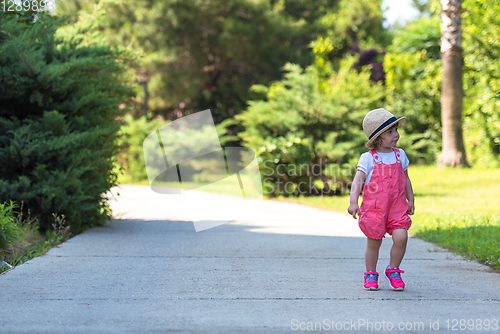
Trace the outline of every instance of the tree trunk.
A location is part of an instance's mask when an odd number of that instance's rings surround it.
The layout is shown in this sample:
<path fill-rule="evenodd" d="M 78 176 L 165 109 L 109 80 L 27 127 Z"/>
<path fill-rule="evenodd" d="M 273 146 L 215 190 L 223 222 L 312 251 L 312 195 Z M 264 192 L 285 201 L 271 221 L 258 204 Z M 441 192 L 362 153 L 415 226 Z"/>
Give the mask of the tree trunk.
<path fill-rule="evenodd" d="M 443 166 L 468 166 L 463 140 L 462 119 L 463 101 L 462 56 L 462 32 L 461 28 L 462 0 L 441 0 L 442 7 L 441 16 L 441 51 L 443 66 L 442 91 L 442 121 L 443 145 L 442 152 L 438 158 L 438 165 Z"/>

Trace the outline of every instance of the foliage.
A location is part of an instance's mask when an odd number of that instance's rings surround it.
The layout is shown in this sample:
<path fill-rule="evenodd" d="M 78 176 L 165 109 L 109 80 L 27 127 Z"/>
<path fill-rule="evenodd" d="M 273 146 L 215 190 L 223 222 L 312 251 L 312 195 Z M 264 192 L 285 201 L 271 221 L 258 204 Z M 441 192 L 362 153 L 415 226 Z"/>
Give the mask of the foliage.
<path fill-rule="evenodd" d="M 120 148 L 120 151 L 117 156 L 117 166 L 121 171 L 119 178 L 119 183 L 132 183 L 147 180 L 147 175 L 145 165 L 143 150 L 143 142 L 148 135 L 166 123 L 160 118 L 156 118 L 148 122 L 144 117 L 135 120 L 132 115 L 126 115 L 122 120 L 122 124 L 120 128 L 120 135 L 117 140 L 117 143 Z"/>
<path fill-rule="evenodd" d="M 414 135 L 420 133 L 427 141 L 422 143 L 429 144 L 427 149 L 421 150 L 421 160 L 431 162 L 440 150 L 441 125 L 440 104 L 441 73 L 439 15 L 428 18 L 422 18 L 395 32 L 394 40 L 384 60 L 384 67 L 387 77 L 388 103 L 395 111 L 409 117 L 404 127 Z M 496 14 L 499 6 L 494 0 L 464 1 L 463 27 L 464 81 L 464 141 L 466 146 L 467 160 L 472 164 L 484 166 L 498 166 L 500 149 L 499 100 L 493 98 L 500 89 L 500 69 L 496 61 L 500 55 L 500 40 L 499 33 L 500 17 Z"/>
<path fill-rule="evenodd" d="M 70 237 L 69 228 L 66 224 L 64 216 L 53 215 L 54 219 L 53 226 L 55 230 L 47 231 L 43 236 L 39 231 L 38 219 L 29 216 L 24 217 L 21 210 L 16 217 L 12 217 L 18 227 L 18 239 L 12 243 L 6 251 L 0 251 L 0 262 L 4 261 L 8 263 L 12 266 L 16 266 L 38 256 L 42 255 L 55 246 L 65 241 Z M 10 269 L 7 265 L 6 267 L 0 268 L 0 273 Z"/>
<path fill-rule="evenodd" d="M 14 210 L 17 206 L 11 201 L 8 203 L 0 203 L 0 250 L 5 249 L 9 246 L 9 244 L 16 240 L 18 236 L 18 227 L 15 220 L 14 216 L 16 212 Z"/>
<path fill-rule="evenodd" d="M 375 82 L 379 81 L 384 82 L 384 74 L 382 61 L 384 52 L 382 49 L 389 45 L 392 39 L 392 33 L 382 27 L 384 19 L 381 7 L 383 1 L 375 0 L 367 0 L 355 1 L 341 0 L 338 11 L 329 13 L 322 18 L 321 22 L 326 30 L 326 34 L 317 38 L 311 45 L 315 56 L 315 66 L 318 70 L 322 69 L 325 65 L 337 70 L 339 69 L 340 60 L 347 55 L 353 56 L 359 55 L 358 61 L 352 66 L 359 70 L 368 64 L 372 73 L 371 79 Z M 331 75 L 331 71 L 324 74 Z"/>
<path fill-rule="evenodd" d="M 386 75 L 386 82 L 388 110 L 399 116 L 403 116 L 407 118 L 402 128 L 409 135 L 401 137 L 402 142 L 410 138 L 416 145 L 412 152 L 408 152 L 410 160 L 416 163 L 432 163 L 440 152 L 441 126 L 441 118 L 440 111 L 441 103 L 440 99 L 441 71 L 440 60 L 434 60 L 427 58 L 425 50 L 414 53 L 394 54 L 388 53 L 384 60 Z"/>
<path fill-rule="evenodd" d="M 500 17 L 498 13 L 500 9 L 500 4 L 493 0 L 465 0 L 462 5 L 466 10 L 463 15 L 464 78 L 464 89 L 465 93 L 464 106 L 464 139 L 469 162 L 485 166 L 498 166 L 500 150 L 500 100 L 493 98 L 500 89 L 500 68 L 497 61 L 500 56 Z"/>
<path fill-rule="evenodd" d="M 388 102 L 395 110 L 409 117 L 404 127 L 410 126 L 409 131 L 414 134 L 421 133 L 430 143 L 427 150 L 422 151 L 424 160 L 430 162 L 440 150 L 441 123 L 440 114 L 441 107 L 440 98 L 441 76 L 439 15 L 428 18 L 422 18 L 397 31 L 384 61 L 384 65 L 387 77 Z M 498 124 L 500 101 L 493 98 L 500 87 L 500 70 L 496 63 L 500 51 L 498 33 L 499 17 L 493 12 L 498 4 L 493 1 L 464 1 L 466 11 L 463 15 L 464 92 L 464 139 L 469 163 L 485 166 L 498 166 L 498 155 L 500 151 L 500 128 Z M 482 15 L 487 11 L 489 15 Z"/>
<path fill-rule="evenodd" d="M 56 14 L 91 13 L 95 4 L 100 3 L 107 8 L 106 26 L 100 31 L 112 45 L 126 46 L 144 54 L 135 70 L 139 81 L 148 81 L 148 104 L 153 114 L 172 120 L 177 118 L 179 113 L 186 115 L 200 110 L 211 109 L 217 124 L 239 112 L 251 96 L 248 90 L 253 83 L 267 84 L 272 80 L 278 80 L 281 75 L 279 68 L 289 61 L 305 66 L 313 60 L 307 45 L 325 30 L 319 21 L 327 13 L 336 10 L 339 0 L 320 0 L 316 1 L 292 0 L 281 1 L 267 0 L 240 0 L 218 1 L 194 0 L 117 1 L 99 0 L 58 0 Z M 137 87 L 138 97 L 131 110 L 136 118 L 141 112 L 144 96 L 141 88 Z"/>
<path fill-rule="evenodd" d="M 117 136 L 118 126 L 114 118 L 122 112 L 118 105 L 127 101 L 134 94 L 128 85 L 130 78 L 123 64 L 133 59 L 128 51 L 107 46 L 94 30 L 102 18 L 103 8 L 97 8 L 93 15 L 84 15 L 73 25 L 64 27 L 65 19 L 53 17 L 45 13 L 38 13 L 36 20 L 24 20 L 21 16 L 1 13 L 0 60 L 0 99 L 0 201 L 11 199 L 19 203 L 24 202 L 24 211 L 30 210 L 32 215 L 38 219 L 41 230 L 51 229 L 52 213 L 67 216 L 67 222 L 75 233 L 97 223 L 104 223 L 110 212 L 104 195 L 116 182 L 116 174 L 112 173 L 113 156 L 118 150 L 114 143 Z"/>
<path fill-rule="evenodd" d="M 366 150 L 364 146 L 366 139 L 361 127 L 363 118 L 368 110 L 384 106 L 396 114 L 407 116 L 408 120 L 401 129 L 402 135 L 399 145 L 406 151 L 412 163 L 432 162 L 439 149 L 440 129 L 439 99 L 440 79 L 440 60 L 430 59 L 426 56 L 426 43 L 416 40 L 409 44 L 416 44 L 420 51 L 415 53 L 387 54 L 384 59 L 387 77 L 385 88 L 380 80 L 374 80 L 374 59 L 380 53 L 375 49 L 364 51 L 355 56 L 344 55 L 337 66 L 329 59 L 335 48 L 334 38 L 326 37 L 317 39 L 312 45 L 316 58 L 314 64 L 304 70 L 298 65 L 287 64 L 284 68 L 286 72 L 283 80 L 273 83 L 269 88 L 259 84 L 253 87 L 254 92 L 265 95 L 266 99 L 250 101 L 248 110 L 238 117 L 246 129 L 240 136 L 247 146 L 257 150 L 262 164 L 266 163 L 266 174 L 268 182 L 285 184 L 291 182 L 290 191 L 272 193 L 277 196 L 299 195 L 298 184 L 302 182 L 311 190 L 302 194 L 318 193 L 314 186 L 329 194 L 338 194 L 346 190 L 354 171 L 359 155 Z M 309 157 L 309 165 L 302 174 L 295 171 L 305 169 L 294 167 L 302 164 Z M 287 166 L 285 175 L 279 175 L 278 169 L 281 164 Z M 327 175 L 333 164 L 337 173 Z M 433 20 L 424 23 L 433 25 Z M 396 38 L 407 39 L 405 35 Z M 314 165 L 318 172 L 313 172 Z"/>
<path fill-rule="evenodd" d="M 327 14 L 321 19 L 321 23 L 326 30 L 326 34 L 323 36 L 331 39 L 333 48 L 331 49 L 330 60 L 338 64 L 336 60 L 341 57 L 348 51 L 359 51 L 359 46 L 369 48 L 376 46 L 384 47 L 389 44 L 391 40 L 391 36 L 383 27 L 383 23 L 384 19 L 382 11 L 382 0 L 361 0 L 357 1 L 341 0 L 339 6 L 339 10 Z"/>
<path fill-rule="evenodd" d="M 247 110 L 237 117 L 245 127 L 245 131 L 239 134 L 246 146 L 257 151 L 261 168 L 265 167 L 273 172 L 264 172 L 264 177 L 269 176 L 268 181 L 285 183 L 291 182 L 288 190 L 281 192 L 272 192 L 273 195 L 319 194 L 318 190 L 327 195 L 338 194 L 345 190 L 349 177 L 338 172 L 328 175 L 332 165 L 350 169 L 349 165 L 356 163 L 360 153 L 364 151 L 365 136 L 360 128 L 361 123 L 366 111 L 381 105 L 384 98 L 382 85 L 371 83 L 369 69 L 364 69 L 360 72 L 352 68 L 356 58 L 350 57 L 342 61 L 338 72 L 334 72 L 325 84 L 312 65 L 304 70 L 297 65 L 288 64 L 283 68 L 286 72 L 284 80 L 273 83 L 270 87 L 254 86 L 253 91 L 266 94 L 266 100 L 251 101 Z M 281 165 L 285 165 L 286 172 L 280 171 Z M 303 186 L 300 190 L 298 185 L 302 182 Z"/>
<path fill-rule="evenodd" d="M 290 132 L 283 137 L 268 138 L 263 146 L 260 147 L 256 153 L 259 166 L 263 166 L 263 181 L 264 193 L 269 196 L 278 196 L 284 194 L 290 195 L 291 194 L 297 195 L 307 189 L 313 186 L 311 177 L 313 176 L 310 166 L 311 159 L 314 158 L 314 153 L 307 140 L 298 137 Z"/>
<path fill-rule="evenodd" d="M 391 44 L 388 48 L 388 52 L 396 54 L 405 53 L 414 53 L 425 50 L 427 58 L 436 60 L 441 58 L 440 51 L 440 40 L 441 36 L 440 29 L 440 17 L 436 15 L 436 16 L 421 18 L 414 21 L 405 26 L 394 33 L 394 38 Z"/>

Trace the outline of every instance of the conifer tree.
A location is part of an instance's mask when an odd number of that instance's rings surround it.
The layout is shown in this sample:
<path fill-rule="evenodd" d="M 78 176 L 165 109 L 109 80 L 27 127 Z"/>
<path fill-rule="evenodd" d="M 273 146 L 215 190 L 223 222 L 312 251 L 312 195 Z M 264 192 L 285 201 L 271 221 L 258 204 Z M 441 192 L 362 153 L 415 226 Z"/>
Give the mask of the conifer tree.
<path fill-rule="evenodd" d="M 116 182 L 116 175 L 112 173 L 113 157 L 117 150 L 116 139 L 119 128 L 115 118 L 121 114 L 120 104 L 129 102 L 134 93 L 130 83 L 132 78 L 125 65 L 135 60 L 133 54 L 125 50 L 107 46 L 97 32 L 104 8 L 96 7 L 93 15 L 82 15 L 75 24 L 67 25 L 67 17 L 53 17 L 47 12 L 32 13 L 28 12 L 1 12 L 0 27 L 0 201 L 13 200 L 23 205 L 23 209 L 39 219 L 41 230 L 49 229 L 54 220 L 52 214 L 64 215 L 74 234 L 95 223 L 104 223 L 109 214 L 105 194 Z"/>

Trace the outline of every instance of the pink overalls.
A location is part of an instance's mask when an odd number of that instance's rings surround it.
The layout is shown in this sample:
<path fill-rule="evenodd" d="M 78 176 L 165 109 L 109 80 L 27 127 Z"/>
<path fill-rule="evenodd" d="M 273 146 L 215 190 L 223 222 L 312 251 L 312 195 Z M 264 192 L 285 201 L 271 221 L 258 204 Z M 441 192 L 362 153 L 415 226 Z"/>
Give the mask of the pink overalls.
<path fill-rule="evenodd" d="M 384 164 L 375 150 L 370 150 L 375 162 L 373 172 L 369 184 L 364 186 L 362 203 L 360 208 L 359 227 L 366 236 L 373 239 L 382 239 L 387 231 L 391 236 L 394 229 L 409 229 L 411 225 L 411 220 L 407 213 L 408 207 L 405 190 L 406 182 L 406 177 L 400 159 L 400 154 L 399 149 L 393 148 L 396 155 L 397 162 L 394 164 Z"/>

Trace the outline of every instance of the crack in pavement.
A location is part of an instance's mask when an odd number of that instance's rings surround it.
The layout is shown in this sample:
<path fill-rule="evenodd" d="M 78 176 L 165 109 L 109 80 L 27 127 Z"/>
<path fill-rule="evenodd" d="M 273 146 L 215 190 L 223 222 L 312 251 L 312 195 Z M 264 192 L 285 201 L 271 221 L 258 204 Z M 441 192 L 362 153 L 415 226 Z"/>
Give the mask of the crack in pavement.
<path fill-rule="evenodd" d="M 118 302 L 126 300 L 143 301 L 173 301 L 177 300 L 181 301 L 185 300 L 187 301 L 191 300 L 195 301 L 202 300 L 225 300 L 229 301 L 234 300 L 263 301 L 268 300 L 272 301 L 281 300 L 287 301 L 300 300 L 329 301 L 350 300 L 358 300 L 362 301 L 366 300 L 383 301 L 458 301 L 456 302 L 465 301 L 494 302 L 499 302 L 500 299 L 496 299 L 480 298 L 476 299 L 472 298 L 421 298 L 417 297 L 411 298 L 388 298 L 384 297 L 380 298 L 372 297 L 228 297 L 194 297 L 192 298 L 77 298 L 42 298 L 38 299 L 24 298 L 22 299 L 26 301 L 114 301 Z M 10 302 L 15 300 L 6 299 L 2 302 Z"/>

